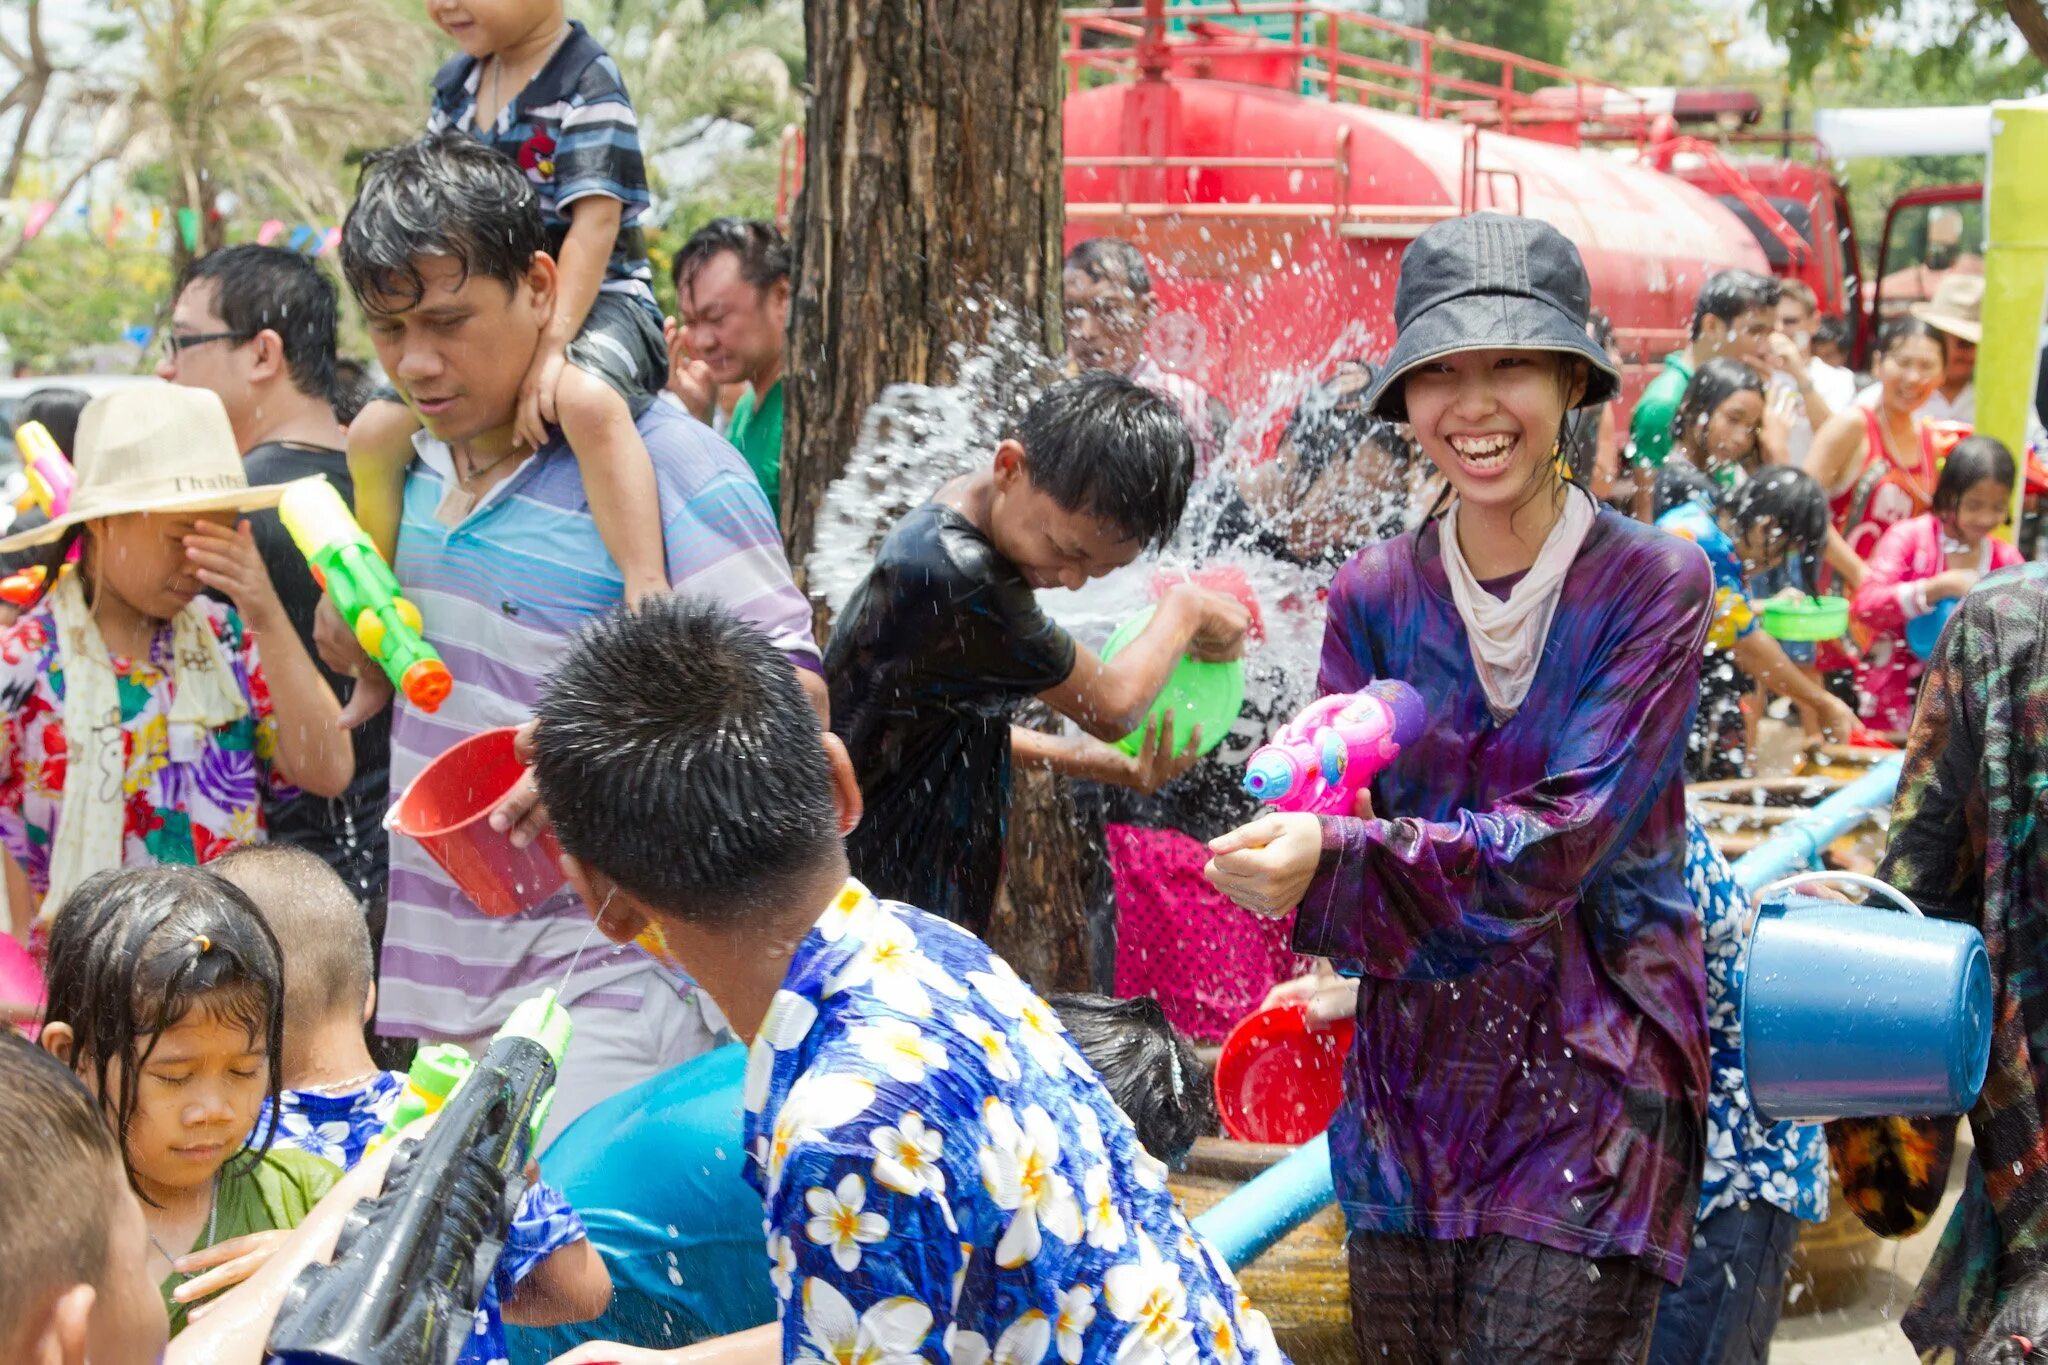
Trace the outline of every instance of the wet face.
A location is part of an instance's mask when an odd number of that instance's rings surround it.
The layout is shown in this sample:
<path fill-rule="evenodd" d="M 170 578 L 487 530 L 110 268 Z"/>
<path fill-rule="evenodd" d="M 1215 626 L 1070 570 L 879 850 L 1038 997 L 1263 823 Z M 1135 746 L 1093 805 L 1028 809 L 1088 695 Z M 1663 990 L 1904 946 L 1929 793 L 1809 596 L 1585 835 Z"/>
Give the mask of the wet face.
<path fill-rule="evenodd" d="M 93 582 L 110 589 L 138 613 L 160 620 L 169 619 L 195 598 L 203 586 L 194 574 L 183 543 L 201 520 L 221 525 L 234 525 L 233 513 L 138 513 L 90 523 L 87 571 Z"/>
<path fill-rule="evenodd" d="M 1731 395 L 1718 405 L 1707 421 L 1702 443 L 1710 468 L 1741 463 L 1755 451 L 1764 413 L 1764 401 L 1761 394 L 1745 390 Z"/>
<path fill-rule="evenodd" d="M 1103 370 L 1128 374 L 1141 360 L 1144 333 L 1151 320 L 1153 301 L 1149 294 L 1136 294 L 1127 282 L 1113 272 L 1106 279 L 1098 279 L 1084 271 L 1069 268 L 1062 275 L 1068 354 L 1080 371 Z"/>
<path fill-rule="evenodd" d="M 1759 307 L 1743 312 L 1727 324 L 1711 315 L 1701 321 L 1701 337 L 1711 355 L 1724 356 L 1758 368 L 1764 365 L 1770 337 L 1777 327 L 1777 316 L 1773 308 Z"/>
<path fill-rule="evenodd" d="M 1914 336 L 1899 340 L 1878 358 L 1876 373 L 1887 405 L 1902 411 L 1912 411 L 1923 405 L 1938 388 L 1945 373 L 1947 364 L 1941 344 L 1927 337 Z"/>
<path fill-rule="evenodd" d="M 1789 556 L 1789 542 L 1771 517 L 1761 517 L 1754 521 L 1736 540 L 1735 548 L 1747 574 L 1767 572 L 1782 565 Z"/>
<path fill-rule="evenodd" d="M 1402 380 L 1409 423 L 1418 442 L 1461 499 L 1472 505 L 1511 509 L 1521 503 L 1554 455 L 1563 417 L 1585 386 L 1583 372 L 1568 368 L 1556 352 L 1488 349 L 1460 352 L 1417 367 Z"/>
<path fill-rule="evenodd" d="M 465 275 L 458 261 L 434 256 L 415 262 L 426 287 L 418 300 L 371 295 L 363 299 L 373 345 L 391 381 L 434 437 L 454 445 L 510 425 L 515 415 L 517 395 L 553 306 L 554 265 L 547 256 L 537 254 L 525 277 L 510 286 L 497 280 Z"/>
<path fill-rule="evenodd" d="M 211 390 L 220 397 L 237 432 L 241 430 L 254 400 L 250 376 L 255 340 L 225 337 L 178 348 L 161 356 L 156 369 L 157 376 L 170 383 Z M 217 288 L 215 281 L 208 279 L 192 282 L 178 295 L 167 327 L 173 338 L 214 336 L 229 329 L 216 310 Z"/>
<path fill-rule="evenodd" d="M 268 1089 L 267 1048 L 262 1038 L 252 1039 L 242 1023 L 196 1007 L 154 1039 L 138 1038 L 136 1055 L 144 1057 L 137 1082 L 135 1106 L 129 1127 L 127 1156 L 139 1189 L 155 1201 L 203 1185 L 246 1144 Z M 109 1090 L 119 1087 L 118 1065 L 109 1071 Z"/>
<path fill-rule="evenodd" d="M 1788 294 L 1781 297 L 1775 309 L 1776 330 L 1794 343 L 1804 356 L 1810 353 L 1815 314 L 1809 310 L 1801 298 Z"/>
<path fill-rule="evenodd" d="M 1138 541 L 1099 519 L 1063 508 L 1030 480 L 1021 444 L 1007 439 L 998 449 L 994 465 L 995 493 L 989 505 L 987 532 L 996 549 L 1019 569 L 1033 588 L 1065 587 L 1073 590 L 1135 560 L 1143 547 Z"/>
<path fill-rule="evenodd" d="M 2010 486 L 1987 479 L 1979 481 L 1966 490 L 1954 509 L 1942 517 L 1948 530 L 1974 550 L 1982 546 L 1986 539 L 2006 522 L 2010 509 L 2012 490 Z"/>
<path fill-rule="evenodd" d="M 108 1167 L 105 1192 L 110 1205 L 108 1258 L 105 1272 L 97 1286 L 89 1321 L 87 1359 L 94 1365 L 149 1365 L 159 1359 L 168 1337 L 168 1321 L 161 1294 L 148 1269 L 148 1234 L 142 1207 L 118 1166 Z"/>
<path fill-rule="evenodd" d="M 743 278 L 739 253 L 723 250 L 701 265 L 678 298 L 690 351 L 710 367 L 719 384 L 751 383 L 764 386 L 780 374 L 784 359 L 790 296 L 787 278 L 760 289 Z"/>
<path fill-rule="evenodd" d="M 537 0 L 427 0 L 428 16 L 469 56 L 479 59 L 531 36 L 552 17 L 550 6 Z"/>

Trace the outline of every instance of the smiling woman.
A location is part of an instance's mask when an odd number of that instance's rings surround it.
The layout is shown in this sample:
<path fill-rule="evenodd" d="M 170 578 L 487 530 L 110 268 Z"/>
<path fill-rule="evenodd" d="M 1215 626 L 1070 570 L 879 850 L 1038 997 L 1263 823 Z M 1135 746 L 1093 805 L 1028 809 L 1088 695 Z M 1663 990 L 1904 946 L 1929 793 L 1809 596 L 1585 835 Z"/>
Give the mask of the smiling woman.
<path fill-rule="evenodd" d="M 1567 412 L 1613 398 L 1619 375 L 1586 333 L 1589 285 L 1575 250 L 1551 227 L 1484 213 L 1429 228 L 1408 250 L 1397 293 L 1398 342 L 1366 404 L 1378 417 L 1405 421 L 1452 490 L 1448 510 L 1415 532 L 1366 546 L 1332 585 L 1319 688 L 1349 694 L 1381 679 L 1403 679 L 1424 696 L 1431 724 L 1380 776 L 1354 816 L 1268 815 L 1211 843 L 1210 881 L 1241 905 L 1271 915 L 1299 906 L 1293 947 L 1362 974 L 1344 1100 L 1330 1131 L 1335 1183 L 1348 1220 L 1353 1326 L 1362 1358 L 1512 1358 L 1526 1341 L 1572 1341 L 1575 1360 L 1640 1360 L 1663 1284 L 1681 1277 L 1701 1172 L 1706 1063 L 1704 964 L 1682 874 L 1686 843 L 1679 761 L 1696 692 L 1710 578 L 1695 549 L 1607 509 L 1566 479 L 1557 448 Z"/>
<path fill-rule="evenodd" d="M 49 1004 L 40 1042 L 92 1089 L 120 1143 L 129 1181 L 142 1198 L 151 1244 L 150 1274 L 161 1281 L 174 1333 L 183 1327 L 188 1304 L 173 1297 L 185 1278 L 179 1261 L 231 1238 L 294 1226 L 340 1176 L 337 1167 L 301 1153 L 268 1150 L 271 1133 L 254 1131 L 265 1098 L 275 1103 L 281 1084 L 282 974 L 277 944 L 244 893 L 209 873 L 179 867 L 101 873 L 83 884 L 57 917 L 50 942 Z"/>

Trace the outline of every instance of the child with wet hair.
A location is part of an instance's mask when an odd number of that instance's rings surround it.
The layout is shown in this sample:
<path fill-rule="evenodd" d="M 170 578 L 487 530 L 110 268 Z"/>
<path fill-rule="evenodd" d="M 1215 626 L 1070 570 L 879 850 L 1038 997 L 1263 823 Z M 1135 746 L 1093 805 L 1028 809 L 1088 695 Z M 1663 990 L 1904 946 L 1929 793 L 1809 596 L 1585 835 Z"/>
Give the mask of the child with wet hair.
<path fill-rule="evenodd" d="M 231 852 L 214 866 L 219 876 L 246 893 L 279 943 L 283 965 L 284 1009 L 281 1090 L 275 1102 L 274 1150 L 304 1153 L 352 1171 L 389 1120 L 407 1084 L 404 1072 L 380 1070 L 367 1049 L 361 1025 L 374 1011 L 371 946 L 363 915 L 348 887 L 328 865 L 308 851 L 282 846 L 264 846 Z M 610 1281 L 575 1212 L 554 1189 L 536 1180 L 521 1199 L 458 1361 L 484 1365 L 506 1357 L 504 1321 L 540 1327 L 584 1320 L 602 1312 L 610 1296 Z M 199 1295 L 233 1281 L 226 1275 L 194 1288 Z"/>
<path fill-rule="evenodd" d="M 1113 1099 L 1131 1121 L 1144 1148 L 1170 1168 L 1180 1168 L 1198 1137 L 1215 1135 L 1218 1123 L 1208 1071 L 1169 1023 L 1159 1001 L 1148 996 L 1125 1000 L 1094 994 L 1077 993 L 1052 996 L 1049 1002 L 1084 1058 L 1093 1066 Z"/>
<path fill-rule="evenodd" d="M 173 1334 L 184 1327 L 191 1303 L 210 1290 L 185 1283 L 232 1240 L 296 1226 L 341 1175 L 336 1165 L 301 1152 L 272 1148 L 272 1129 L 257 1120 L 281 1089 L 284 988 L 277 942 L 244 892 L 208 872 L 167 865 L 99 873 L 85 881 L 57 915 L 50 939 L 47 1008 L 41 1045 L 80 1076 L 95 1097 L 121 1149 L 128 1180 L 143 1202 L 152 1279 L 159 1280 Z"/>

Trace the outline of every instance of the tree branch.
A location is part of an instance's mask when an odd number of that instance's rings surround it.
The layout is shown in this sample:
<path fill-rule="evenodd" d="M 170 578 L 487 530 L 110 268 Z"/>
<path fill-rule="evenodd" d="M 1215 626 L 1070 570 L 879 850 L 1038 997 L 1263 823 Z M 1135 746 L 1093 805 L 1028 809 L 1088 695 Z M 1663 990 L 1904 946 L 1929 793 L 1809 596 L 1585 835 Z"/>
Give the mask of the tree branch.
<path fill-rule="evenodd" d="M 2037 60 L 2048 64 L 2048 5 L 2044 5 L 2043 0 L 2004 0 L 2004 8 Z"/>

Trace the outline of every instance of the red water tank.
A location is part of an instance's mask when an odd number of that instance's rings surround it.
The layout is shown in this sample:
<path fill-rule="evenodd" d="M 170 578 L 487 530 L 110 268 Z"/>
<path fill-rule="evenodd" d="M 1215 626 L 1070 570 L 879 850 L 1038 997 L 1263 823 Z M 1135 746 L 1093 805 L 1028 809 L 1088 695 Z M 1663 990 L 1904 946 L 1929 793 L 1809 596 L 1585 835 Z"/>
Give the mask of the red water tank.
<path fill-rule="evenodd" d="M 1104 233 L 1134 240 L 1153 264 L 1161 309 L 1148 341 L 1161 364 L 1191 374 L 1239 414 L 1291 403 L 1303 380 L 1345 357 L 1381 358 L 1393 343 L 1391 307 L 1401 252 L 1427 223 L 1477 208 L 1525 214 L 1551 222 L 1579 247 L 1592 280 L 1594 304 L 1611 319 L 1630 369 L 1629 398 L 1688 334 L 1693 297 L 1704 278 L 1724 268 L 1769 269 L 1757 240 L 1736 215 L 1698 187 L 1636 164 L 1637 149 L 1597 150 L 1305 96 L 1254 75 L 1245 83 L 1171 75 L 1071 92 L 1065 106 L 1067 245 Z"/>

